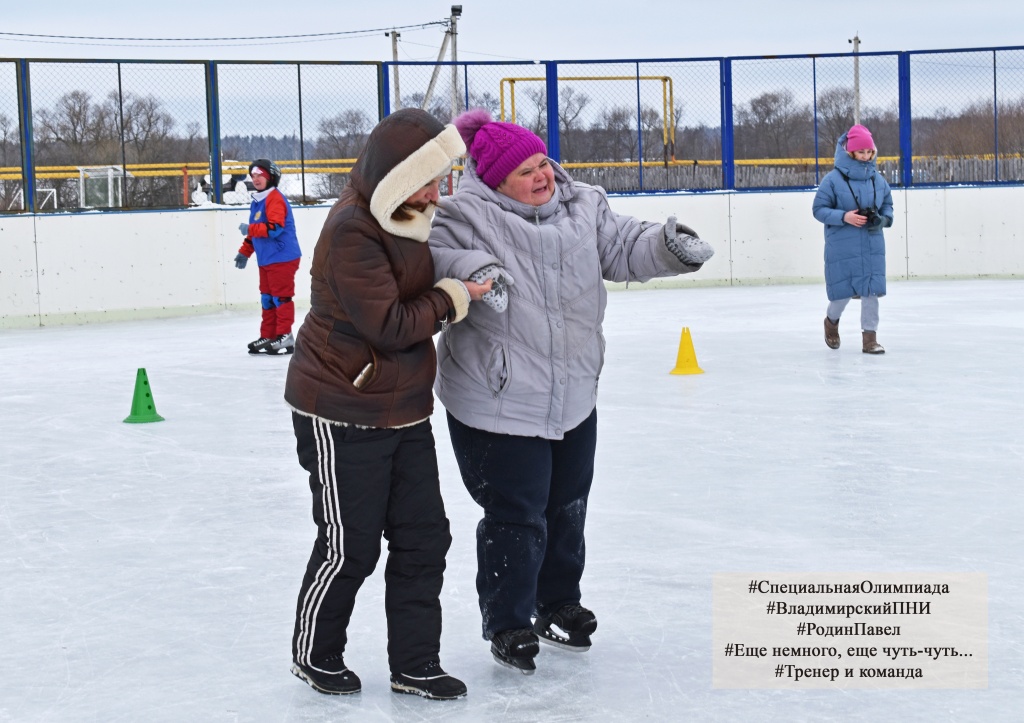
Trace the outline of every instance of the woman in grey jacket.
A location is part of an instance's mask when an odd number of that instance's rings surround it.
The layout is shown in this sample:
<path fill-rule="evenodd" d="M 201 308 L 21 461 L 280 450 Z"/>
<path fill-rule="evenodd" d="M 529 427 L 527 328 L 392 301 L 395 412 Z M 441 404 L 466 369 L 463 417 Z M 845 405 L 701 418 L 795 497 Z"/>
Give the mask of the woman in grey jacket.
<path fill-rule="evenodd" d="M 477 533 L 477 584 L 485 637 L 497 662 L 528 674 L 534 671 L 539 638 L 572 651 L 586 651 L 597 625 L 595 614 L 580 605 L 580 582 L 584 566 L 584 524 L 596 448 L 596 402 L 598 381 L 604 359 L 602 324 L 607 297 L 604 281 L 638 281 L 696 271 L 714 252 L 685 225 L 670 229 L 612 212 L 603 189 L 575 182 L 551 159 L 541 138 L 516 124 L 493 121 L 487 111 L 472 110 L 453 120 L 468 147 L 469 159 L 457 193 L 439 206 L 429 240 L 437 278 L 492 279 L 494 287 L 460 324 L 445 329 L 438 343 L 438 372 L 434 390 L 445 407 L 455 454 L 467 489 L 484 511 Z"/>

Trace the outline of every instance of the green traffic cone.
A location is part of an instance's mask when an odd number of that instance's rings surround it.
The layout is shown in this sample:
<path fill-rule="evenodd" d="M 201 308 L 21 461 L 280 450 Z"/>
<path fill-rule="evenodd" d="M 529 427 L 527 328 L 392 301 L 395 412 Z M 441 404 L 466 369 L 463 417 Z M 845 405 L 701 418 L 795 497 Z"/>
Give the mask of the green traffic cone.
<path fill-rule="evenodd" d="M 164 421 L 163 417 L 159 415 L 156 411 L 147 375 L 145 368 L 138 368 L 131 410 L 131 414 L 122 421 L 126 423 L 142 423 Z"/>

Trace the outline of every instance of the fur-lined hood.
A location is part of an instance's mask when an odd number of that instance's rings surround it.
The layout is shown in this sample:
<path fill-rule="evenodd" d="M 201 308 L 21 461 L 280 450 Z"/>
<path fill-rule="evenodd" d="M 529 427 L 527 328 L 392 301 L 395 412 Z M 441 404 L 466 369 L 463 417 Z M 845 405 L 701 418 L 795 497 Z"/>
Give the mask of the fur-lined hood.
<path fill-rule="evenodd" d="M 466 153 L 463 140 L 454 125 L 444 125 L 424 110 L 407 108 L 399 110 L 383 119 L 370 134 L 367 144 L 352 170 L 351 181 L 358 192 L 369 201 L 371 213 L 384 230 L 394 235 L 425 242 L 429 236 L 434 209 L 432 205 L 423 213 L 410 209 L 413 219 L 398 221 L 391 218 L 393 212 L 411 195 L 435 178 L 448 172 L 453 162 Z"/>

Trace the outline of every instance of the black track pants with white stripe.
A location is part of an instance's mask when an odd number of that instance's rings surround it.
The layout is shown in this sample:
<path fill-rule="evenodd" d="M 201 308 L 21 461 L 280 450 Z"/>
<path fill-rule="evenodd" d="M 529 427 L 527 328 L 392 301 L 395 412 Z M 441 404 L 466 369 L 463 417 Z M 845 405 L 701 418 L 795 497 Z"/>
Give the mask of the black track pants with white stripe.
<path fill-rule="evenodd" d="M 293 644 L 293 660 L 316 669 L 325 659 L 344 653 L 347 641 L 346 630 L 360 585 L 372 573 L 380 556 L 382 536 L 389 541 L 385 571 L 389 666 L 394 673 L 405 672 L 439 656 L 441 625 L 440 591 L 451 537 L 440 491 L 435 445 L 429 420 L 403 429 L 365 429 L 338 425 L 292 413 L 300 465 L 309 472 L 313 517 L 317 527 L 317 538 L 306 569 L 298 599 Z"/>

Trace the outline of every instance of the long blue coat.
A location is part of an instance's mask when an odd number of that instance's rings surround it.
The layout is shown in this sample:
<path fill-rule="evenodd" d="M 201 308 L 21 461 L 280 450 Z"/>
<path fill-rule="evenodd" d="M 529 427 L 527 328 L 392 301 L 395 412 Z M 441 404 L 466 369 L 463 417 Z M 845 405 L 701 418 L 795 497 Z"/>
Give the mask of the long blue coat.
<path fill-rule="evenodd" d="M 893 203 L 889 184 L 877 171 L 876 160 L 861 162 L 850 157 L 845 149 L 846 134 L 837 141 L 835 156 L 835 168 L 823 178 L 813 201 L 813 216 L 824 224 L 825 249 L 824 253 L 827 299 L 834 300 L 860 296 L 883 296 L 886 292 L 884 227 L 893 226 Z M 870 223 L 859 228 L 843 222 L 843 215 L 850 210 L 872 206 L 877 208 L 882 222 L 869 229 Z"/>

